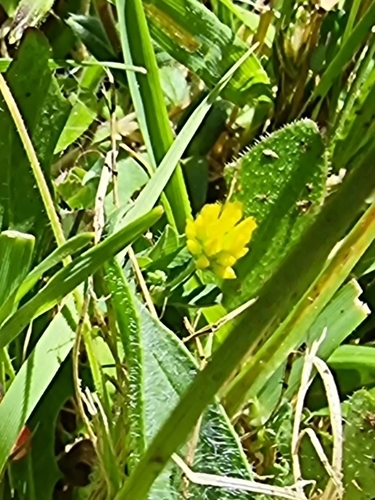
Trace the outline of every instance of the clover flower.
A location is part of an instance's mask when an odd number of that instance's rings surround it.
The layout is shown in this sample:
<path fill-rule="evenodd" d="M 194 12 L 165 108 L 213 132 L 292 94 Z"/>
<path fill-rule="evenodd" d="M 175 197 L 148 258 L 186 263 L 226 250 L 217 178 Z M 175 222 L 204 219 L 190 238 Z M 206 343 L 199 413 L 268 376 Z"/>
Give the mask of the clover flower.
<path fill-rule="evenodd" d="M 198 269 L 206 269 L 210 268 L 217 276 L 223 279 L 235 279 L 236 275 L 233 269 L 235 263 L 248 252 L 247 244 L 249 243 L 253 232 L 257 226 L 254 218 L 248 217 L 241 221 L 243 214 L 242 203 L 236 201 L 234 202 L 227 202 L 222 205 L 218 203 L 205 205 L 196 219 L 188 221 L 186 226 L 187 248 L 194 258 Z"/>

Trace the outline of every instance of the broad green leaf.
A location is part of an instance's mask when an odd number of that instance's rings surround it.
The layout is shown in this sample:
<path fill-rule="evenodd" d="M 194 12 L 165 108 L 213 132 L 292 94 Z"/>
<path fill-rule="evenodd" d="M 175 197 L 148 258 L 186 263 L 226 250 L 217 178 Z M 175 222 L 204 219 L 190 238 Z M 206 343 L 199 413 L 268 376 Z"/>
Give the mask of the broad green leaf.
<path fill-rule="evenodd" d="M 373 422 L 373 417 L 375 413 L 375 397 L 364 389 L 354 394 L 350 401 L 350 410 L 345 420 L 344 439 L 344 485 L 345 489 L 344 500 L 366 500 L 375 496 L 375 483 L 373 479 L 375 448 L 375 430 Z"/>
<path fill-rule="evenodd" d="M 247 50 L 246 44 L 241 40 L 207 8 L 197 0 L 187 0 L 183 3 L 176 0 L 149 0 L 144 3 L 145 12 L 149 22 L 151 35 L 157 44 L 179 62 L 187 67 L 204 81 L 209 88 L 217 84 L 221 77 Z M 252 54 L 236 73 L 223 92 L 224 97 L 241 106 L 245 105 L 254 97 L 264 94 L 268 95 L 270 88 L 270 80 L 256 56 Z"/>
<path fill-rule="evenodd" d="M 238 278 L 235 282 L 226 284 L 224 289 L 226 293 L 225 302 L 229 308 L 233 309 L 256 295 L 263 284 L 272 274 L 290 250 L 298 241 L 304 229 L 310 225 L 324 198 L 327 172 L 323 142 L 316 125 L 309 120 L 303 120 L 289 125 L 265 138 L 242 156 L 228 168 L 228 173 L 234 180 L 234 191 L 231 199 L 241 201 L 244 208 L 244 215 L 255 217 L 258 227 L 251 241 L 249 254 L 241 259 L 236 267 Z"/>
<path fill-rule="evenodd" d="M 129 415 L 131 430 L 133 456 L 130 461 L 132 470 L 159 429 L 197 372 L 197 365 L 189 352 L 173 333 L 150 315 L 143 305 L 136 302 L 132 292 L 118 264 L 112 261 L 106 265 L 106 278 L 111 294 L 129 371 L 129 392 L 130 396 Z M 192 468 L 196 471 L 203 471 L 215 474 L 235 475 L 239 477 L 248 478 L 249 472 L 244 455 L 226 416 L 219 405 L 213 403 L 204 415 L 201 425 Z M 181 474 L 172 462 L 167 470 L 159 477 L 150 493 L 149 499 L 174 499 L 182 489 Z M 188 494 L 207 500 L 217 498 L 217 491 L 208 488 L 189 485 Z M 236 494 L 227 490 L 220 490 L 220 499 L 244 499 L 249 497 L 245 494 Z M 182 457 L 187 453 L 187 445 L 179 452 Z M 124 498 L 121 493 L 115 499 Z"/>
<path fill-rule="evenodd" d="M 314 222 L 303 234 L 299 242 L 288 254 L 281 265 L 263 286 L 255 303 L 244 312 L 237 324 L 203 370 L 199 372 L 157 434 L 148 448 L 145 455 L 127 481 L 122 492 L 124 499 L 127 495 L 138 500 L 145 500 L 155 479 L 161 472 L 169 460 L 172 453 L 184 442 L 196 423 L 200 415 L 226 381 L 243 361 L 248 357 L 249 352 L 271 335 L 290 312 L 322 270 L 329 254 L 362 210 L 363 203 L 375 187 L 375 170 L 373 164 L 375 145 L 351 172 L 335 194 L 330 197 L 317 216 Z"/>
<path fill-rule="evenodd" d="M 125 247 L 131 243 L 158 220 L 162 214 L 161 208 L 156 208 L 145 216 L 143 216 L 87 251 L 53 276 L 43 289 L 13 314 L 4 325 L 0 329 L 0 347 L 4 347 L 16 337 L 31 321 L 52 308 L 69 294 L 89 276 L 95 272 L 106 260 L 114 256 Z"/>
<path fill-rule="evenodd" d="M 11 65 L 6 74 L 7 81 L 19 108 L 32 141 L 45 176 L 49 180 L 49 171 L 56 143 L 67 118 L 70 106 L 63 97 L 49 67 L 50 50 L 43 35 L 31 29 L 23 40 L 18 52 L 18 56 Z M 43 236 L 51 234 L 49 223 L 42 200 L 36 186 L 35 180 L 18 133 L 2 96 L 0 96 L 0 130 L 7 130 L 7 134 L 0 134 L 0 162 L 1 166 L 0 181 L 0 224 L 2 228 L 9 228 L 37 235 L 36 247 L 37 255 L 44 245 Z"/>
<path fill-rule="evenodd" d="M 263 385 L 292 351 L 300 346 L 302 342 L 308 340 L 307 333 L 314 321 L 349 275 L 352 270 L 366 250 L 375 239 L 375 202 L 367 210 L 348 235 L 341 243 L 333 256 L 328 261 L 326 266 L 322 272 L 312 284 L 298 304 L 295 305 L 289 316 L 271 336 L 248 361 L 235 378 L 227 392 L 226 399 L 230 412 L 236 410 L 246 398 L 246 394 L 255 395 L 259 389 L 259 385 Z M 261 358 L 262 366 L 258 364 Z"/>
<path fill-rule="evenodd" d="M 0 324 L 12 311 L 18 289 L 30 269 L 35 240 L 32 235 L 20 233 L 16 231 L 5 231 L 0 234 L 0 260 L 1 264 L 0 271 Z"/>
<path fill-rule="evenodd" d="M 108 60 L 109 61 L 116 61 L 117 57 L 103 26 L 98 18 L 81 15 L 76 15 L 74 14 L 69 17 L 67 21 L 68 24 L 79 37 L 93 55 L 98 61 Z"/>
<path fill-rule="evenodd" d="M 117 180 L 118 203 L 119 207 L 127 207 L 130 209 L 132 196 L 136 193 L 146 184 L 149 179 L 149 177 L 143 168 L 139 164 L 139 163 L 129 156 L 128 158 L 119 159 L 116 166 L 118 171 Z M 116 208 L 114 204 L 113 191 L 112 191 L 106 195 L 105 205 L 106 213 L 110 220 Z"/>
<path fill-rule="evenodd" d="M 76 321 L 73 317 L 70 309 L 65 305 L 62 310 L 55 316 L 45 331 L 32 352 L 17 374 L 0 405 L 0 471 L 3 471 L 11 450 L 23 426 L 40 400 L 65 359 L 72 348 L 75 338 Z"/>
<path fill-rule="evenodd" d="M 161 84 L 165 98 L 166 104 L 169 110 L 173 110 L 177 108 L 182 108 L 189 99 L 189 85 L 184 74 L 183 68 L 179 67 L 174 61 L 169 64 L 163 65 L 160 69 Z"/>
<path fill-rule="evenodd" d="M 67 21 L 68 24 L 74 32 L 80 39 L 94 57 L 100 62 L 104 61 L 115 62 L 119 61 L 118 56 L 115 52 L 105 31 L 99 19 L 90 16 L 78 15 L 71 15 Z M 114 69 L 113 73 L 116 79 L 123 84 L 127 86 L 127 80 L 124 72 Z"/>

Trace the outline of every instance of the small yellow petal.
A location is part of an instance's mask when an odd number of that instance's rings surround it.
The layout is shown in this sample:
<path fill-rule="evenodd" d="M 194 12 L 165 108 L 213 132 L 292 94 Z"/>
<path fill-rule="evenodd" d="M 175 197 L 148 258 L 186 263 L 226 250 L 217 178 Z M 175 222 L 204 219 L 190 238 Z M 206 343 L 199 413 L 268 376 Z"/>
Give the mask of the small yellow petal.
<path fill-rule="evenodd" d="M 221 250 L 222 244 L 223 242 L 221 238 L 214 238 L 216 239 L 209 240 L 204 242 L 203 245 L 204 251 L 207 256 L 211 256 L 216 254 L 220 252 Z"/>
<path fill-rule="evenodd" d="M 194 255 L 198 255 L 202 253 L 202 248 L 198 241 L 195 239 L 188 239 L 187 242 L 187 247 L 190 253 L 191 253 Z"/>
<path fill-rule="evenodd" d="M 223 206 L 222 211 L 220 215 L 220 223 L 229 230 L 239 222 L 242 217 L 243 212 L 242 209 L 242 203 L 237 201 L 235 202 L 226 202 Z"/>
<path fill-rule="evenodd" d="M 219 277 L 223 279 L 235 279 L 236 275 L 234 271 L 231 267 L 227 266 L 228 267 L 217 265 L 213 265 L 213 270 L 215 274 Z"/>
<path fill-rule="evenodd" d="M 233 254 L 233 257 L 237 260 L 241 259 L 243 256 L 247 254 L 249 249 L 246 247 L 244 247 L 240 249 Z"/>
<path fill-rule="evenodd" d="M 206 224 L 211 224 L 217 222 L 218 219 L 220 214 L 221 209 L 221 205 L 217 203 L 213 204 L 208 204 L 203 207 L 200 213 L 201 216 L 204 220 Z"/>
<path fill-rule="evenodd" d="M 207 230 L 206 232 L 207 227 L 208 227 L 206 222 L 202 215 L 200 214 L 195 221 L 195 226 L 196 236 L 199 240 L 204 241 L 207 237 Z"/>
<path fill-rule="evenodd" d="M 196 231 L 195 224 L 193 220 L 188 220 L 186 226 L 185 232 L 188 239 L 192 239 L 196 237 Z"/>
<path fill-rule="evenodd" d="M 196 263 L 196 267 L 199 269 L 205 269 L 209 267 L 210 266 L 210 262 L 208 258 L 204 255 L 202 255 L 197 259 Z"/>
<path fill-rule="evenodd" d="M 241 222 L 236 226 L 225 236 L 225 240 L 223 244 L 223 249 L 227 251 L 232 254 L 234 254 L 240 250 L 249 243 L 253 232 L 257 226 L 254 219 L 250 217 Z"/>
<path fill-rule="evenodd" d="M 237 259 L 236 257 L 226 252 L 221 252 L 215 257 L 215 261 L 220 265 L 226 267 L 232 267 L 235 263 Z"/>

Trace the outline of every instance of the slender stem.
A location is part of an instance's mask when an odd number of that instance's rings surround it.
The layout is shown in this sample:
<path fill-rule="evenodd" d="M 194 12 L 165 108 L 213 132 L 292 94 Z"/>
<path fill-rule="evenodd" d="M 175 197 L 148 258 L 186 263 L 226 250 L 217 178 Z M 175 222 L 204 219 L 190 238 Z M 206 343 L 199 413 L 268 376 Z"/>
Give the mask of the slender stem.
<path fill-rule="evenodd" d="M 4 98 L 19 134 L 34 174 L 50 223 L 58 246 L 62 245 L 66 242 L 65 237 L 56 212 L 55 210 L 54 203 L 47 184 L 33 145 L 18 107 L 16 102 L 2 74 L 0 72 L 0 90 Z M 64 260 L 64 264 L 69 263 L 71 259 L 67 256 Z"/>

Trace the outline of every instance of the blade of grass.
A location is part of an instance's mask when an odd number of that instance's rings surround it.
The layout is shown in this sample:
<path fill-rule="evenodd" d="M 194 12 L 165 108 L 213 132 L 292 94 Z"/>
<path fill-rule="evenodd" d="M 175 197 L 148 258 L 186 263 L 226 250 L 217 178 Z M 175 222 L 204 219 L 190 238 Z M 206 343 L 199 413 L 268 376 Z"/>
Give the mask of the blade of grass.
<path fill-rule="evenodd" d="M 11 312 L 15 302 L 15 298 L 18 289 L 29 270 L 31 265 L 35 241 L 34 236 L 16 231 L 3 231 L 0 235 L 0 260 L 1 264 L 0 283 L 0 325 Z"/>
<path fill-rule="evenodd" d="M 299 116 L 303 116 L 308 106 L 318 98 L 323 99 L 327 94 L 336 79 L 342 72 L 345 67 L 358 49 L 360 45 L 365 38 L 369 34 L 372 27 L 375 23 L 375 5 L 373 2 L 357 24 L 325 71 L 319 83 L 316 87 L 311 96 L 307 101 Z M 315 108 L 318 109 L 319 105 Z"/>
<path fill-rule="evenodd" d="M 38 342 L 34 350 L 20 369 L 0 405 L 0 475 L 3 470 L 16 439 L 23 426 L 37 404 L 73 346 L 75 337 L 76 321 L 72 315 L 70 307 L 65 306 L 53 319 Z M 71 304 L 73 310 L 75 305 Z"/>
<path fill-rule="evenodd" d="M 94 273 L 105 261 L 114 256 L 126 246 L 131 243 L 140 235 L 156 222 L 161 216 L 163 212 L 161 207 L 157 207 L 147 214 L 138 219 L 100 243 L 87 251 L 78 258 L 66 266 L 55 275 L 42 290 L 13 314 L 3 326 L 0 330 L 0 347 L 4 347 L 10 342 L 34 319 L 52 308 L 71 292 L 90 275 Z"/>
<path fill-rule="evenodd" d="M 321 271 L 328 256 L 334 245 L 339 241 L 362 207 L 365 200 L 375 187 L 375 170 L 372 166 L 375 149 L 375 144 L 363 161 L 354 169 L 340 188 L 321 210 L 315 221 L 302 236 L 299 242 L 280 267 L 261 289 L 258 299 L 242 316 L 234 329 L 215 353 L 212 359 L 196 377 L 151 444 L 142 460 L 114 499 L 123 500 L 129 498 L 133 500 L 144 500 L 153 482 L 165 466 L 171 455 L 186 438 L 204 409 L 236 368 L 248 355 L 250 350 L 260 344 L 266 336 L 273 332 L 286 317 Z"/>
<path fill-rule="evenodd" d="M 55 250 L 44 260 L 28 274 L 22 283 L 17 293 L 16 302 L 19 302 L 26 294 L 46 272 L 61 262 L 67 257 L 70 256 L 86 247 L 93 239 L 95 233 L 81 233 L 68 240 L 65 244 Z"/>
<path fill-rule="evenodd" d="M 127 71 L 129 86 L 141 131 L 153 166 L 159 165 L 173 142 L 173 135 L 166 108 L 165 101 L 160 81 L 159 72 L 141 0 L 116 0 L 119 22 L 120 34 L 125 64 L 144 67 L 148 75 L 137 75 L 133 72 Z M 184 232 L 187 218 L 191 215 L 191 210 L 183 175 L 180 166 L 176 166 L 175 171 L 165 189 L 165 193 L 170 205 L 171 211 L 166 211 L 169 222 L 177 228 L 179 232 Z"/>
<path fill-rule="evenodd" d="M 194 111 L 188 120 L 163 159 L 161 163 L 137 199 L 134 208 L 124 217 L 123 224 L 127 223 L 142 215 L 151 209 L 155 204 L 159 198 L 175 169 L 181 157 L 215 100 L 228 83 L 235 72 L 246 60 L 257 46 L 253 46 L 238 60 L 222 78 L 214 88 Z"/>

